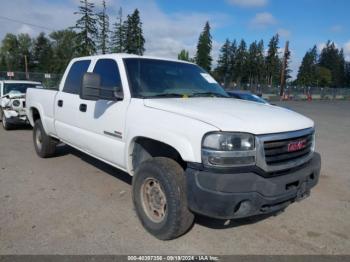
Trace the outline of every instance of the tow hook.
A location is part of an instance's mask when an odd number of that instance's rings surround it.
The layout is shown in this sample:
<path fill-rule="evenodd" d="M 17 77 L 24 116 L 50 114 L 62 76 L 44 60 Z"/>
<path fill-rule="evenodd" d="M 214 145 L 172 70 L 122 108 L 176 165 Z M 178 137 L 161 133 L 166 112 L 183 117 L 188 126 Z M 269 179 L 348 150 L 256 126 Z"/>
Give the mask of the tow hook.
<path fill-rule="evenodd" d="M 310 190 L 307 190 L 307 181 L 304 181 L 301 185 L 297 192 L 297 194 L 296 201 L 298 202 L 306 198 L 310 195 Z"/>

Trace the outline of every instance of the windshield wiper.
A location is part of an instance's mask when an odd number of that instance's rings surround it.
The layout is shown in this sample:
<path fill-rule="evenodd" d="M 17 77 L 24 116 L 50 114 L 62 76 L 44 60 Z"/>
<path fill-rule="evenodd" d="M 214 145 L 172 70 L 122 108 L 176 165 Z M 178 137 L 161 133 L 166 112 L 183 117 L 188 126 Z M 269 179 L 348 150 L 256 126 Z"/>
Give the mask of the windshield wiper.
<path fill-rule="evenodd" d="M 177 93 L 162 93 L 164 94 L 159 94 L 150 96 L 146 96 L 143 98 L 183 98 L 185 95 Z"/>
<path fill-rule="evenodd" d="M 213 92 L 202 92 L 198 93 L 194 93 L 189 96 L 192 97 L 199 97 L 204 96 L 202 97 L 207 96 L 222 97 L 228 98 L 226 97 L 229 97 L 222 94 Z"/>

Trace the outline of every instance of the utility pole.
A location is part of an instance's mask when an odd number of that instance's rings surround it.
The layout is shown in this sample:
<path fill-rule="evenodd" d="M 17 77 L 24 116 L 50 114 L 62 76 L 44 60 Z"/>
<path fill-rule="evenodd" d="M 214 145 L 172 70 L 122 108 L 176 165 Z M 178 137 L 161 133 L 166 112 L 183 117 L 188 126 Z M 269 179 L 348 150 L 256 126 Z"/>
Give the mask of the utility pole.
<path fill-rule="evenodd" d="M 280 91 L 280 96 L 283 96 L 285 85 L 285 70 L 287 66 L 287 61 L 289 54 L 289 41 L 286 41 L 285 46 L 283 60 L 281 74 Z"/>
<path fill-rule="evenodd" d="M 27 55 L 24 56 L 25 64 L 25 70 L 26 78 L 28 81 L 29 77 L 28 66 Z"/>

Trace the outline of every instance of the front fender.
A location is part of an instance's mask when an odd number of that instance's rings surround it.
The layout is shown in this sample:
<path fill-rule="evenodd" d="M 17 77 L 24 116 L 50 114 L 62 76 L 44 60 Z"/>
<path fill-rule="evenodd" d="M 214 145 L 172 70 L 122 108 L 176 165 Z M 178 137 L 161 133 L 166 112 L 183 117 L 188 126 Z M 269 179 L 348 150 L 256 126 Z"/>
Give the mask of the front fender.
<path fill-rule="evenodd" d="M 183 160 L 187 162 L 201 162 L 201 145 L 203 136 L 207 133 L 213 131 L 217 131 L 219 130 L 211 125 L 195 119 L 169 112 L 143 106 L 142 101 L 136 101 L 131 104 L 128 111 L 126 125 L 126 147 L 125 162 L 127 166 L 127 170 L 131 173 L 132 167 L 131 155 L 133 151 L 134 142 L 137 137 L 143 137 L 152 139 L 161 142 L 170 146 L 177 150 Z"/>
<path fill-rule="evenodd" d="M 177 150 L 181 156 L 184 161 L 196 162 L 196 160 L 200 160 L 196 154 L 194 146 L 186 137 L 179 136 L 178 134 L 172 132 L 157 130 L 159 131 L 151 130 L 147 130 L 145 129 L 141 132 L 132 132 L 128 133 L 126 144 L 128 145 L 128 150 L 127 155 L 131 154 L 133 149 L 133 145 L 136 138 L 142 137 L 152 139 L 161 142 L 170 146 Z"/>

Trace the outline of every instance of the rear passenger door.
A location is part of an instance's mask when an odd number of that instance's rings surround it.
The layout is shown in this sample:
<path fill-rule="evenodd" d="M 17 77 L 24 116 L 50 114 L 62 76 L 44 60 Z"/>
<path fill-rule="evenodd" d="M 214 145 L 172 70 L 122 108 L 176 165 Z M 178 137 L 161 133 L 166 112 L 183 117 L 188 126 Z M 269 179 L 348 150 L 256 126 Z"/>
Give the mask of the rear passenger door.
<path fill-rule="evenodd" d="M 125 168 L 125 158 L 124 154 L 125 146 L 124 132 L 125 126 L 125 120 L 127 108 L 130 100 L 125 97 L 120 101 L 115 101 L 112 90 L 117 87 L 123 89 L 120 73 L 119 66 L 121 66 L 121 59 L 118 66 L 118 61 L 112 58 L 102 58 L 97 60 L 93 69 L 93 72 L 99 74 L 101 78 L 101 86 L 102 88 L 111 90 L 112 91 L 101 91 L 101 95 L 106 98 L 95 101 L 80 99 L 80 109 L 77 116 L 79 120 L 77 124 L 81 130 L 80 134 L 82 139 L 85 141 L 84 147 L 94 155 L 121 168 Z"/>
<path fill-rule="evenodd" d="M 85 142 L 82 137 L 81 133 L 82 131 L 79 126 L 80 119 L 79 118 L 79 110 L 80 100 L 79 95 L 81 83 L 83 75 L 87 72 L 91 63 L 91 60 L 78 60 L 72 62 L 64 82 L 64 86 L 60 86 L 60 92 L 56 95 L 55 108 L 55 126 L 56 132 L 63 142 L 66 142 L 72 145 L 80 148 L 86 150 L 84 147 Z"/>

